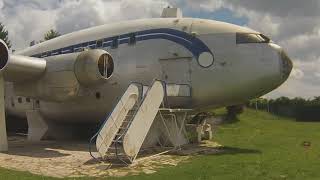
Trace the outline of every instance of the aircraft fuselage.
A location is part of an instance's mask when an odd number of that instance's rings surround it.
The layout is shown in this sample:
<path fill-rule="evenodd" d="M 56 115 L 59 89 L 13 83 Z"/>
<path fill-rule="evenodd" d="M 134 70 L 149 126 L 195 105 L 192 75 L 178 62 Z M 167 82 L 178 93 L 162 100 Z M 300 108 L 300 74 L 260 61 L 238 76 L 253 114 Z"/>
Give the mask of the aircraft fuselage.
<path fill-rule="evenodd" d="M 130 83 L 135 82 L 149 86 L 154 79 L 159 79 L 169 84 L 185 85 L 190 88 L 190 96 L 171 99 L 170 102 L 172 107 L 196 109 L 209 106 L 218 107 L 243 103 L 252 98 L 258 97 L 271 91 L 283 83 L 288 77 L 292 67 L 289 58 L 283 57 L 283 50 L 264 36 L 258 43 L 247 38 L 247 34 L 261 34 L 248 28 L 215 21 L 189 18 L 160 18 L 158 19 L 148 19 L 123 22 L 96 27 L 65 35 L 46 42 L 40 43 L 15 54 L 43 58 L 48 62 L 58 61 L 61 56 L 76 54 L 85 49 L 103 49 L 111 55 L 114 61 L 114 72 L 107 82 L 102 85 L 88 88 L 83 92 L 73 91 L 71 87 L 59 87 L 56 82 L 51 82 L 52 88 L 77 94 L 77 98 L 59 102 L 16 96 L 13 83 L 7 83 L 6 90 L 6 107 L 7 113 L 25 117 L 25 110 L 38 108 L 46 119 L 57 122 L 101 122 L 113 108 Z M 59 78 L 63 81 L 63 72 Z"/>

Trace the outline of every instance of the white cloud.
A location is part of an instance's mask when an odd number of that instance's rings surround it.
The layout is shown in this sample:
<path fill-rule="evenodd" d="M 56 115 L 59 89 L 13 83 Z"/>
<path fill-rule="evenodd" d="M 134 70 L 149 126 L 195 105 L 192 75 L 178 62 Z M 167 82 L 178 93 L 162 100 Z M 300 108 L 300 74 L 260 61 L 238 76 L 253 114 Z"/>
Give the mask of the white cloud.
<path fill-rule="evenodd" d="M 319 85 L 317 84 L 311 84 L 304 82 L 306 81 L 298 80 L 293 78 L 289 78 L 287 82 L 278 88 L 278 90 L 270 93 L 269 94 L 265 96 L 268 97 L 274 98 L 282 96 L 291 97 L 296 97 L 311 98 L 315 96 L 319 95 Z M 303 90 L 303 94 L 302 92 Z"/>
<path fill-rule="evenodd" d="M 162 10 L 168 3 L 162 0 L 102 0 L 45 0 L 0 0 L 0 7 L 2 6 L 0 13 L 0 22 L 3 22 L 6 26 L 9 32 L 9 36 L 13 44 L 13 48 L 17 49 L 21 49 L 29 45 L 32 40 L 41 40 L 46 32 L 51 29 L 56 29 L 63 34 L 90 27 L 116 21 L 141 18 L 154 17 L 159 17 Z"/>
<path fill-rule="evenodd" d="M 56 29 L 62 33 L 68 33 L 77 30 L 106 23 L 128 19 L 132 19 L 154 17 L 159 17 L 163 7 L 170 4 L 183 7 L 185 11 L 193 11 L 201 13 L 201 11 L 213 12 L 221 8 L 226 8 L 231 10 L 237 17 L 244 17 L 248 19 L 247 27 L 248 26 L 272 37 L 272 39 L 287 50 L 289 55 L 294 60 L 295 68 L 287 83 L 269 95 L 273 97 L 281 95 L 310 97 L 319 95 L 320 84 L 318 80 L 320 72 L 319 66 L 320 60 L 320 0 L 310 0 L 306 1 L 296 0 L 242 0 L 240 1 L 228 0 L 134 0 L 47 0 L 0 0 L 0 21 L 6 25 L 14 48 L 19 49 L 26 47 L 33 40 L 39 40 L 43 38 L 43 34 L 51 28 Z"/>
<path fill-rule="evenodd" d="M 316 72 L 315 75 L 317 78 L 320 78 L 320 72 Z"/>
<path fill-rule="evenodd" d="M 289 78 L 302 79 L 304 75 L 303 71 L 297 68 L 293 68 L 291 74 L 290 73 L 291 77 Z"/>
<path fill-rule="evenodd" d="M 273 40 L 284 48 L 288 52 L 289 56 L 293 59 L 295 67 L 288 81 L 281 87 L 268 95 L 274 97 L 285 95 L 292 97 L 298 96 L 307 97 L 311 97 L 319 95 L 320 84 L 318 80 L 320 72 L 319 66 L 320 54 L 319 47 L 320 49 L 320 0 L 310 0 L 306 1 L 296 0 L 243 0 L 239 1 L 229 0 L 224 0 L 222 4 L 220 0 L 198 0 L 197 2 L 203 5 L 198 7 L 202 10 L 210 12 L 216 10 L 216 6 L 211 6 L 216 4 L 220 7 L 226 8 L 231 10 L 238 16 L 246 17 L 248 20 L 247 26 L 272 37 Z"/>

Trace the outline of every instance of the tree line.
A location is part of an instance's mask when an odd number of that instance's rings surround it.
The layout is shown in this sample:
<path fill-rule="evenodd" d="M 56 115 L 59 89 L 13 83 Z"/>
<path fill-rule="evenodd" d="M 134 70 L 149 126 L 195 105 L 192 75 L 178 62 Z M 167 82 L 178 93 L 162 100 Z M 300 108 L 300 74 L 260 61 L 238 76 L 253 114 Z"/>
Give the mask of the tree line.
<path fill-rule="evenodd" d="M 277 115 L 294 118 L 299 121 L 320 121 L 320 96 L 318 97 L 314 97 L 313 99 L 295 98 L 281 97 L 276 99 L 272 99 L 270 100 L 262 98 L 254 99 L 247 103 L 248 107 L 260 110 L 264 110 Z"/>
<path fill-rule="evenodd" d="M 4 41 L 7 45 L 9 49 L 10 49 L 12 45 L 10 40 L 9 39 L 9 33 L 5 26 L 0 21 L 0 39 Z M 45 33 L 43 39 L 44 40 L 40 40 L 39 43 L 45 41 L 56 38 L 57 37 L 61 35 L 59 32 L 53 29 L 51 29 Z"/>

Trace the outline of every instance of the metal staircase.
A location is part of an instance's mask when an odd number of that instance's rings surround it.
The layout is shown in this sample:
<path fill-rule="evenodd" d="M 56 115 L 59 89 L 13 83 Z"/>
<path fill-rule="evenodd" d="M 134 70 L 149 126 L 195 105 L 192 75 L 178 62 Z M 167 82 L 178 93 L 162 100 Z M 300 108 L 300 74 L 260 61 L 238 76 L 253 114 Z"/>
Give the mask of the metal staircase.
<path fill-rule="evenodd" d="M 109 150 L 109 147 L 114 143 L 113 141 L 118 139 L 115 138 L 119 135 L 119 131 L 124 128 L 122 125 L 128 121 L 128 116 L 127 116 L 130 110 L 137 104 L 139 97 L 139 89 L 137 85 L 135 84 L 131 84 L 123 95 L 112 112 L 106 120 L 96 135 L 96 147 L 101 157 L 104 157 Z"/>
<path fill-rule="evenodd" d="M 126 164 L 132 163 L 134 159 L 128 156 L 124 153 L 123 144 L 123 139 L 129 128 L 132 122 L 134 116 L 137 110 L 137 108 L 135 107 L 131 109 L 126 116 L 126 117 L 119 129 L 116 135 L 112 141 L 112 143 L 108 150 L 108 151 L 105 155 L 105 159 L 107 159 L 111 161 L 118 160 Z"/>
<path fill-rule="evenodd" d="M 157 114 L 165 94 L 163 85 L 161 81 L 154 81 L 151 87 L 146 92 L 141 101 L 139 101 L 139 96 L 142 96 L 143 92 L 143 86 L 140 92 L 137 84 L 131 84 L 121 98 L 111 114 L 106 120 L 102 127 L 96 135 L 96 147 L 101 157 L 112 161 L 117 160 L 126 164 L 132 163 L 136 158 L 154 120 Z"/>

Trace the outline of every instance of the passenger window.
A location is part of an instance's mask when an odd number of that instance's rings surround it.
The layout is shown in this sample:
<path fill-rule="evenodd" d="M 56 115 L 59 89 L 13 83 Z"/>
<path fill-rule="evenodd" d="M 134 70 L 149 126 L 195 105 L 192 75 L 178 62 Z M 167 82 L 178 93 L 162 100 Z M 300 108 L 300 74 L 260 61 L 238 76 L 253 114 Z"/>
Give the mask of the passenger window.
<path fill-rule="evenodd" d="M 127 44 L 131 45 L 135 45 L 136 43 L 136 35 L 135 34 L 131 34 L 129 38 L 129 43 Z"/>
<path fill-rule="evenodd" d="M 14 107 L 15 107 L 14 99 L 15 98 L 11 97 L 11 106 Z"/>
<path fill-rule="evenodd" d="M 20 96 L 18 99 L 18 103 L 22 103 L 22 98 Z"/>
<path fill-rule="evenodd" d="M 29 102 L 27 103 L 31 102 L 30 98 L 26 98 L 26 102 Z"/>
<path fill-rule="evenodd" d="M 112 41 L 112 44 L 111 48 L 113 49 L 118 48 L 119 42 L 119 38 L 117 37 L 113 39 L 115 40 Z"/>
<path fill-rule="evenodd" d="M 99 48 L 103 46 L 103 40 L 98 40 L 96 44 L 96 47 Z"/>
<path fill-rule="evenodd" d="M 35 104 L 35 108 L 39 109 L 40 107 L 40 101 L 38 100 L 36 100 Z"/>
<path fill-rule="evenodd" d="M 96 92 L 95 97 L 96 95 L 96 99 L 100 99 L 101 97 L 101 96 L 100 92 Z"/>
<path fill-rule="evenodd" d="M 82 43 L 81 46 L 83 49 L 89 48 L 87 47 L 89 46 L 88 42 L 84 42 L 86 43 Z"/>

